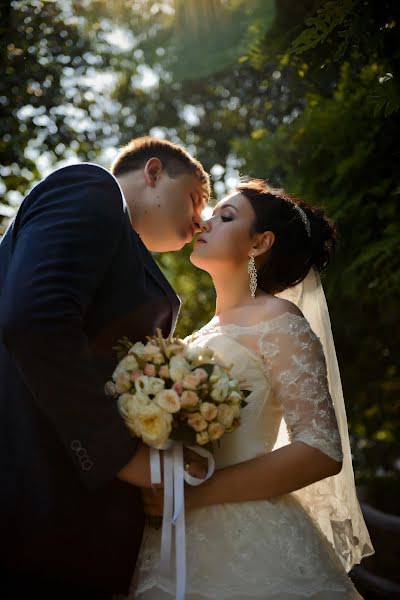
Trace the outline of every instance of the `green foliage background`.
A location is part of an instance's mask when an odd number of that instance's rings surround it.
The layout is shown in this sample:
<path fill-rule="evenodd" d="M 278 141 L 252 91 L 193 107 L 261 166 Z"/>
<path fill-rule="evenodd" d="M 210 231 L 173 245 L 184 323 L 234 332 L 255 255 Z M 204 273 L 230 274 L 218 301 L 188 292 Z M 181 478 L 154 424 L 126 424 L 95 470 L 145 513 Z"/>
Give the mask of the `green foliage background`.
<path fill-rule="evenodd" d="M 400 228 L 399 221 L 400 163 L 399 6 L 395 0 L 306 0 L 296 3 L 289 0 L 167 0 L 163 2 L 86 0 L 33 0 L 5 2 L 0 3 L 1 42 L 0 103 L 0 213 L 3 230 L 22 197 L 44 173 L 71 160 L 92 160 L 108 166 L 116 149 L 135 136 L 152 133 L 183 143 L 211 170 L 216 197 L 228 189 L 239 173 L 266 178 L 313 203 L 322 204 L 337 223 L 340 234 L 338 252 L 324 279 L 329 303 L 343 381 L 358 479 L 399 478 L 400 378 L 398 356 L 399 266 Z M 184 301 L 177 331 L 183 336 L 202 325 L 213 314 L 214 294 L 208 275 L 194 268 L 188 260 L 190 247 L 179 253 L 156 257 Z"/>

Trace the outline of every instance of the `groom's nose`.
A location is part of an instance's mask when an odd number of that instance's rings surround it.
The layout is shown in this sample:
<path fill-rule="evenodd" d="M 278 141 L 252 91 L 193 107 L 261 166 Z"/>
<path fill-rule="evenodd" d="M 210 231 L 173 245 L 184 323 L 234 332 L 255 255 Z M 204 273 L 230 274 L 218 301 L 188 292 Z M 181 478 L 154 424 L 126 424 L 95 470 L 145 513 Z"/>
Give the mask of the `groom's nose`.
<path fill-rule="evenodd" d="M 197 216 L 193 219 L 193 223 L 195 228 L 195 233 L 198 233 L 203 231 L 207 229 L 208 228 L 207 221 L 203 220 L 200 215 L 195 215 Z"/>

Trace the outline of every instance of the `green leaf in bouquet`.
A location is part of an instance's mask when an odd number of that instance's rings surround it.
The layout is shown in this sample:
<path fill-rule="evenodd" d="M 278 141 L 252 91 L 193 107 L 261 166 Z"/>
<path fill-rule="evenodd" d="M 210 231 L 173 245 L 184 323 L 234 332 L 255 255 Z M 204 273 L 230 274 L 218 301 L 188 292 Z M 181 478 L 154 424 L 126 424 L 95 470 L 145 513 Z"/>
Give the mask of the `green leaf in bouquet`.
<path fill-rule="evenodd" d="M 125 335 L 124 337 L 119 340 L 118 339 L 117 345 L 112 348 L 116 353 L 117 355 L 118 361 L 122 360 L 128 353 L 133 344 Z"/>

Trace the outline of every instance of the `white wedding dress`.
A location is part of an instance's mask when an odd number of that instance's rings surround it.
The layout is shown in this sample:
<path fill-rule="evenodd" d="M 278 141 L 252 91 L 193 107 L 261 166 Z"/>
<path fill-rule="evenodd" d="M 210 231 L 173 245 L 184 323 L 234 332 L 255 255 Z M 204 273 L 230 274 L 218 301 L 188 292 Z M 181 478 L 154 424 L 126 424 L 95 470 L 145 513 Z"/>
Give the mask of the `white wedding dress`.
<path fill-rule="evenodd" d="M 361 598 L 344 569 L 372 551 L 353 534 L 351 520 L 341 515 L 340 500 L 333 509 L 324 493 L 324 481 L 317 484 L 317 492 L 311 493 L 313 486 L 269 500 L 222 504 L 191 511 L 186 514 L 186 549 L 187 571 L 186 600 L 337 600 Z M 288 433 L 290 441 L 299 441 L 316 448 L 337 460 L 342 458 L 341 444 L 334 411 L 328 388 L 324 356 L 321 344 L 304 317 L 291 313 L 286 313 L 281 316 L 254 326 L 208 325 L 188 339 L 191 345 L 211 348 L 226 365 L 232 365 L 231 374 L 241 382 L 243 388 L 251 391 L 241 415 L 241 425 L 237 430 L 224 436 L 214 454 L 217 469 L 248 460 L 279 447 L 281 437 Z M 175 596 L 175 564 L 171 565 L 171 576 L 159 574 L 159 555 L 161 531 L 146 526 L 140 557 L 133 581 L 131 597 L 140 600 L 173 600 Z"/>

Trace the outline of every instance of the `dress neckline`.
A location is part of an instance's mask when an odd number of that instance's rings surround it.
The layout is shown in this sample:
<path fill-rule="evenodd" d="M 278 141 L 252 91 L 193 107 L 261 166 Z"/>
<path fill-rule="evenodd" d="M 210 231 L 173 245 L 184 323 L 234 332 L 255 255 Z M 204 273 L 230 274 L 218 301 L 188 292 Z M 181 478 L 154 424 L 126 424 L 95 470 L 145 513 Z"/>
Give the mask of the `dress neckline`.
<path fill-rule="evenodd" d="M 194 336 L 201 335 L 205 335 L 209 332 L 216 330 L 225 329 L 237 329 L 243 331 L 241 332 L 258 330 L 260 333 L 264 331 L 266 327 L 276 323 L 285 317 L 289 318 L 289 319 L 293 317 L 298 319 L 305 320 L 306 317 L 287 311 L 270 319 L 258 322 L 251 325 L 242 325 L 235 323 L 219 323 L 211 324 L 209 323 L 205 325 L 193 334 Z"/>

